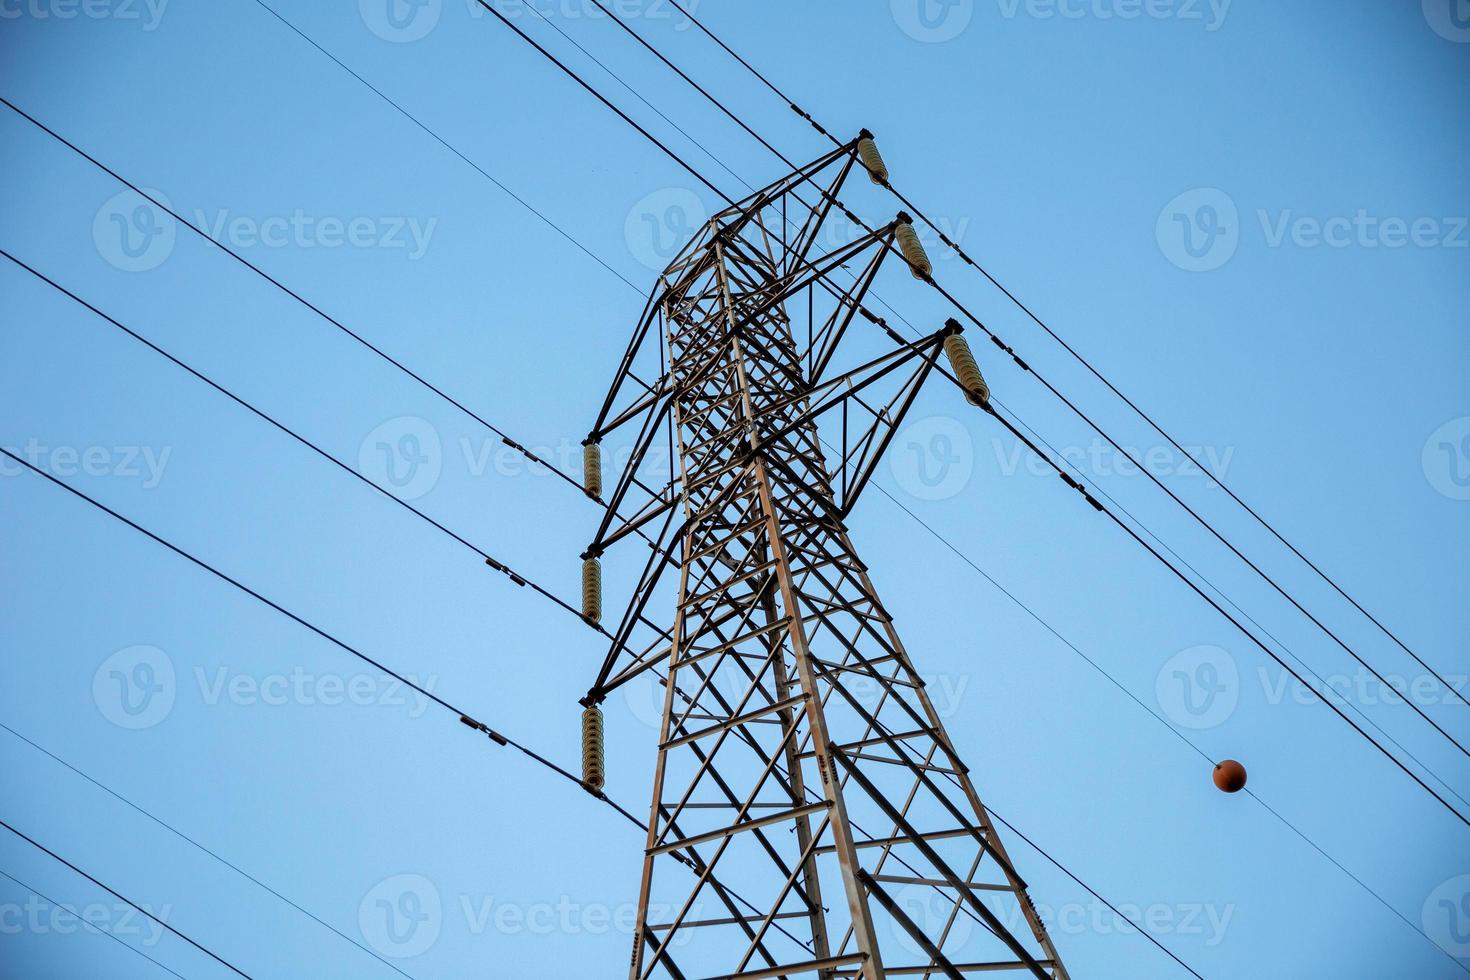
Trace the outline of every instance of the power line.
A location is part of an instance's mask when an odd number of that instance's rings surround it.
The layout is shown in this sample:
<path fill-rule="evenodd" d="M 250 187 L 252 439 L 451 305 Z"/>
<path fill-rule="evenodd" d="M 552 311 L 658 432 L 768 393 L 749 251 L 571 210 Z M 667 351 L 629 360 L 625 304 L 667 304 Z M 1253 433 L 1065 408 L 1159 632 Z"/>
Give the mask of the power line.
<path fill-rule="evenodd" d="M 6 457 L 130 527 L 182 558 L 250 596 L 347 653 L 377 669 L 437 705 L 458 716 L 459 721 L 502 747 L 513 748 L 536 763 L 577 786 L 643 831 L 648 829 L 646 824 L 601 790 L 592 790 L 574 774 L 536 751 L 471 716 L 450 702 L 294 613 L 252 588 L 30 462 L 0 446 L 0 454 Z M 709 875 L 708 882 L 723 893 L 749 907 L 755 907 L 731 888 Z M 680 862 L 692 867 L 690 860 L 679 854 Z M 775 926 L 784 933 L 785 927 Z"/>
<path fill-rule="evenodd" d="M 501 572 L 516 586 L 528 587 L 606 636 L 606 629 L 585 620 L 577 610 L 559 596 L 513 569 L 424 512 L 379 485 L 357 470 L 184 362 L 125 325 L 55 280 L 34 268 L 1 247 L 0 255 L 44 282 L 247 410 L 342 470 L 432 525 L 481 557 L 492 567 Z"/>
<path fill-rule="evenodd" d="M 922 221 L 967 264 L 973 267 L 1011 302 L 1178 451 L 1304 563 L 1464 704 L 1470 707 L 1470 700 L 1411 649 L 1394 633 L 1302 552 L 1164 429 L 1146 412 L 1125 394 L 984 267 L 973 259 L 934 222 L 900 192 L 885 182 L 898 201 Z M 841 145 L 839 140 L 829 132 L 813 117 L 675 0 L 671 0 L 672 5 L 702 32 L 743 66 L 795 112 L 835 145 Z"/>
<path fill-rule="evenodd" d="M 1219 613 L 1305 687 L 1311 688 L 1299 673 L 1226 610 L 1111 510 L 1106 507 L 1039 448 L 1013 424 L 994 408 L 986 406 L 985 412 L 995 418 L 1016 438 L 1054 470 L 1062 480 L 1079 493 L 1096 510 L 1105 515 Z M 1322 702 L 1437 800 L 1461 822 L 1470 828 L 1470 819 L 1461 813 L 1328 698 L 1323 695 Z"/>
<path fill-rule="evenodd" d="M 260 4 L 264 7 L 279 19 L 281 19 L 284 24 L 285 22 L 289 28 L 290 26 L 292 30 L 299 34 L 306 40 L 310 43 L 320 51 L 340 66 L 342 67 L 356 78 L 365 85 L 371 90 L 373 91 L 386 101 L 392 106 L 405 116 L 405 117 L 410 119 L 412 121 L 436 140 L 449 149 L 467 163 L 471 165 L 472 167 L 478 171 L 484 176 L 503 189 L 505 189 L 503 184 L 502 184 L 493 177 L 491 176 L 481 168 L 462 153 L 449 144 L 440 137 L 421 122 L 416 118 L 410 114 L 405 110 L 397 103 L 390 99 L 385 95 L 378 89 L 370 83 L 366 81 L 363 77 L 351 69 L 349 68 L 338 59 L 334 56 L 332 55 L 315 42 L 301 32 L 287 21 L 286 22 L 284 18 L 281 18 L 279 14 L 277 14 L 272 10 L 264 4 Z M 522 199 L 507 190 L 507 193 L 509 193 L 524 205 L 526 206 L 528 210 L 529 210 L 539 218 L 544 221 L 545 221 L 549 224 L 556 230 L 565 237 L 567 238 L 575 244 L 578 248 L 591 257 L 601 265 L 609 271 L 611 271 L 620 278 L 623 282 L 636 291 L 641 292 L 633 284 L 619 274 L 604 262 L 602 260 L 583 245 L 579 242 L 574 239 L 569 235 L 561 229 L 553 224 L 540 212 L 528 204 Z M 713 101 L 715 101 L 716 106 L 717 105 L 724 111 L 734 119 L 738 122 L 741 122 L 742 127 L 744 128 L 754 136 L 775 153 L 779 156 L 781 156 L 783 160 L 785 160 L 784 156 L 783 156 L 773 147 L 768 144 L 764 139 L 760 137 L 758 133 L 757 133 L 749 127 L 744 125 L 739 119 L 725 109 L 723 105 L 714 100 L 712 96 L 709 96 L 707 92 L 706 92 L 702 94 L 704 94 Z M 678 71 L 681 76 L 684 77 L 687 82 L 688 80 L 690 84 L 693 85 L 697 88 L 700 87 L 691 79 L 689 79 L 687 75 L 683 75 L 685 74 L 672 64 L 672 63 L 667 61 L 667 59 L 663 58 L 662 55 L 659 55 L 660 59 L 662 60 L 672 68 L 676 71 Z M 620 78 L 614 73 L 607 69 L 605 65 L 602 65 L 603 68 L 604 66 L 604 70 L 608 70 L 610 75 L 611 73 L 613 77 L 617 78 L 620 83 L 624 84 L 625 87 L 628 87 L 631 92 L 632 90 L 636 96 L 638 93 L 630 87 Z M 640 38 L 638 38 L 641 44 L 642 42 L 646 48 L 647 47 L 656 54 L 658 54 L 658 52 Z M 623 24 L 621 20 L 618 20 L 619 25 L 623 27 L 625 30 L 629 30 L 628 29 L 625 24 Z M 576 485 L 574 481 L 570 480 L 570 478 L 565 478 L 570 482 L 574 484 L 572 485 Z M 941 536 L 941 540 L 944 540 L 946 544 L 949 544 L 949 542 Z M 586 53 L 585 49 L 578 45 L 579 49 L 583 50 L 585 54 Z M 561 66 L 566 72 L 567 70 L 570 75 L 570 71 L 563 66 Z M 897 311 L 893 311 L 895 312 L 895 314 L 899 315 L 900 319 L 903 319 L 901 314 L 897 314 Z M 1326 855 L 1325 852 L 1321 852 L 1326 856 L 1329 857 L 1330 861 L 1331 860 L 1330 855 Z M 721 166 L 724 166 L 723 162 L 717 160 L 717 162 L 721 162 Z M 693 168 L 688 168 L 687 163 L 686 165 L 686 169 L 691 169 Z M 701 145 L 700 148 L 702 149 L 706 149 Z M 730 169 L 727 167 L 724 168 L 728 171 Z M 594 62 L 598 59 L 593 58 Z M 603 63 L 599 62 L 597 63 L 600 65 Z M 593 57 L 590 54 L 589 52 L 589 57 Z M 1110 676 L 1109 674 L 1109 679 L 1113 679 Z M 494 426 L 491 426 L 492 430 L 493 430 Z M 1346 868 L 1342 869 L 1346 872 Z M 564 35 L 565 36 L 564 32 L 560 32 Z M 637 37 L 636 33 L 633 36 Z M 999 344 L 998 338 L 996 338 L 996 339 Z M 258 3 L 261 0 L 257 0 Z M 555 25 L 551 25 L 554 27 L 555 29 Z M 643 98 L 640 95 L 639 98 Z M 661 112 L 660 115 L 664 115 Z M 709 154 L 712 156 L 713 158 L 713 154 Z M 733 171 L 729 171 L 732 173 L 733 175 Z M 950 547 L 954 547 L 951 544 Z M 1047 625 L 1044 622 L 1043 625 Z M 1369 720 L 1369 721 L 1371 725 L 1371 720 Z M 1295 830 L 1295 827 L 1291 829 Z M 1397 914 L 1396 910 L 1394 910 L 1396 914 Z M 537 45 L 539 51 L 539 44 L 538 46 Z M 667 119 L 666 115 L 664 118 Z M 938 231 L 937 227 L 935 230 Z M 1299 830 L 1297 833 L 1300 834 Z M 1316 847 L 1315 843 L 1313 846 Z M 931 533 L 933 533 L 931 528 Z M 979 570 L 977 566 L 977 571 Z M 1308 841 L 1310 843 L 1311 843 L 1309 839 Z M 1320 851 L 1320 848 L 1317 849 Z M 644 100 L 645 102 L 646 104 L 646 100 Z M 640 131 L 642 131 L 641 129 L 640 127 Z M 687 136 L 687 132 L 685 135 Z M 1078 651 L 1079 653 L 1080 655 L 1080 651 Z M 1335 861 L 1334 859 L 1334 863 L 1336 863 Z M 701 91 L 703 92 L 702 88 Z M 1049 625 L 1048 628 L 1050 629 Z M 1076 649 L 1075 647 L 1072 648 Z M 520 33 L 519 30 L 518 33 Z M 630 33 L 632 33 L 631 30 Z M 14 108 L 13 105 L 12 108 Z M 682 129 L 681 132 L 683 132 Z M 708 152 L 707 149 L 706 152 Z M 696 176 L 698 176 L 697 173 Z M 747 186 L 749 186 L 748 183 Z M 897 193 L 896 190 L 895 193 Z M 728 200 L 728 198 L 725 199 Z M 905 322 L 907 322 L 906 319 Z M 1048 387 L 1050 387 L 1049 384 Z M 913 516 L 912 513 L 911 516 Z M 984 574 L 983 571 L 982 574 Z M 1376 724 L 1375 727 L 1377 727 Z M 1305 836 L 1304 839 L 1306 839 Z M 1339 867 L 1341 867 L 1340 864 Z M 1355 880 L 1357 880 L 1356 877 Z M 556 59 L 551 59 L 554 60 Z M 941 234 L 942 236 L 942 231 Z M 1061 393 L 1056 393 L 1059 394 Z M 451 401 L 452 403 L 452 398 Z M 1376 893 L 1375 896 L 1376 898 Z"/>
<path fill-rule="evenodd" d="M 569 484 L 585 492 L 577 480 L 508 436 L 504 431 L 433 384 L 277 279 L 249 261 L 226 243 L 215 239 L 204 229 L 189 221 L 170 207 L 1 95 L 0 103 L 38 128 L 175 220 L 218 248 L 328 323 L 502 439 L 503 443 L 532 462 L 543 466 Z"/>
<path fill-rule="evenodd" d="M 412 976 L 366 946 L 342 932 L 335 927 L 230 861 L 127 798 L 5 723 L 0 721 L 0 728 L 22 741 L 177 837 L 253 883 L 270 894 L 403 976 L 412 980 Z"/>
<path fill-rule="evenodd" d="M 582 247 L 582 245 L 578 243 L 580 242 L 575 242 L 575 239 L 573 239 L 573 244 L 579 245 L 577 246 L 580 248 L 584 248 L 584 252 L 585 251 L 585 247 Z M 616 271 L 609 268 L 610 272 L 614 272 L 614 275 L 618 275 L 620 279 L 622 279 L 622 275 L 621 277 L 618 272 L 617 274 Z M 604 264 L 604 267 L 608 267 L 606 265 L 606 263 L 601 263 L 601 260 L 594 256 L 591 256 L 596 260 L 602 264 Z M 485 176 L 493 182 L 494 182 L 494 178 L 490 178 L 490 174 L 489 176 L 488 173 L 485 173 Z M 564 479 L 569 479 L 569 482 L 572 482 L 574 486 L 575 484 L 576 486 L 575 480 L 570 480 L 569 478 L 564 478 L 564 475 L 563 476 Z M 539 463 L 545 464 L 544 461 L 540 460 L 536 460 L 534 461 L 539 461 Z M 538 216 L 545 220 L 544 217 L 544 216 L 539 215 L 539 213 L 537 213 Z M 463 156 L 463 154 L 459 154 L 459 151 L 456 150 L 456 153 L 460 155 L 458 156 Z M 635 289 L 637 289 L 637 287 L 632 287 L 632 284 L 628 284 L 629 286 Z M 547 466 L 554 470 L 554 467 L 550 467 L 550 464 L 547 464 Z M 9 106 L 13 109 L 15 109 L 15 106 Z M 629 282 L 625 280 L 627 279 L 623 279 L 623 282 Z M 397 107 L 397 104 L 393 103 L 395 107 Z M 337 60 L 335 57 L 331 60 Z M 351 71 L 351 69 L 347 69 L 347 71 Z M 480 167 L 476 166 L 476 169 L 480 169 L 478 168 Z M 356 72 L 352 72 L 354 73 L 355 76 L 356 74 Z M 453 149 L 453 147 L 449 147 L 451 148 L 452 151 Z M 591 255 L 591 253 L 587 253 L 589 254 L 590 257 Z M 262 4 L 262 6 L 265 6 L 265 4 Z M 313 46 L 315 46 L 315 43 L 313 43 Z M 22 115 L 25 115 L 25 113 L 22 113 Z M 412 116 L 410 116 L 410 119 L 412 119 Z M 466 162 L 469 162 L 469 160 L 466 160 Z M 517 198 L 517 200 L 520 200 L 520 198 Z M 369 86 L 369 88 L 372 88 L 370 85 Z M 431 133 L 431 135 L 434 135 L 432 132 Z M 472 166 L 475 166 L 473 163 L 472 164 Z M 9 104 L 11 103 L 7 103 L 5 104 Z M 309 40 L 309 38 L 306 39 Z M 322 52 L 325 53 L 325 51 Z M 34 120 L 31 121 L 34 122 Z M 417 122 L 417 120 L 414 121 Z M 422 125 L 422 123 L 419 124 Z M 728 200 L 728 198 L 725 199 Z M 575 777 L 572 778 L 575 779 Z M 1310 842 L 1310 840 L 1307 841 Z M 1050 860 L 1050 858 L 1047 859 Z M 1338 866 L 1341 867 L 1341 865 Z M 391 99 L 390 102 L 391 104 Z M 437 138 L 439 137 L 434 137 Z M 442 144 L 442 139 L 441 142 Z M 447 145 L 449 144 L 444 144 Z M 564 775 L 564 770 L 563 773 Z M 338 63 L 340 63 L 339 61 Z M 381 94 L 380 92 L 379 94 Z M 636 92 L 635 94 L 637 94 Z M 75 148 L 74 146 L 73 148 Z M 703 148 L 702 146 L 701 148 Z M 482 173 L 484 173 L 483 171 Z M 509 192 L 508 190 L 507 192 Z M 532 210 L 534 210 L 533 208 Z M 186 221 L 185 223 L 187 223 Z M 453 401 L 452 399 L 451 401 Z M 1315 844 L 1314 846 L 1316 846 Z M 304 35 L 303 36 L 304 38 Z M 344 67 L 345 69 L 345 66 Z M 360 79 L 360 76 L 359 77 Z M 366 82 L 365 83 L 366 85 Z M 406 114 L 407 116 L 407 113 Z M 660 114 L 661 116 L 661 113 Z M 85 157 L 85 154 L 84 155 Z M 498 182 L 497 183 L 498 185 Z M 523 204 L 523 201 L 522 202 Z M 560 229 L 559 230 L 560 232 Z M 487 424 L 488 426 L 488 423 Z M 491 427 L 492 429 L 492 426 Z"/>
<path fill-rule="evenodd" d="M 22 832 L 1 818 L 0 826 L 101 888 L 119 900 L 133 908 L 147 918 L 246 980 L 253 980 L 251 976 L 183 932 L 154 915 L 38 841 Z"/>
<path fill-rule="evenodd" d="M 1390 686 L 1386 678 L 1258 565 L 1247 556 L 1109 434 L 1099 424 L 1017 354 L 951 294 L 931 279 L 927 282 L 978 327 L 1025 372 L 1031 374 L 1075 415 L 1096 432 L 1116 451 L 1120 453 L 1138 468 L 1179 506 L 1324 633 L 1386 688 Z M 597 0 L 591 0 L 601 11 L 727 116 L 732 119 L 786 164 L 794 167 L 791 161 L 707 90 L 696 82 Z M 1437 732 L 1469 759 L 1470 749 L 1436 722 L 1420 705 L 1405 697 L 1405 703 Z M 977 265 L 933 223 L 923 218 L 937 234 L 971 265 Z M 880 180 L 906 207 L 913 208 L 910 202 L 885 180 Z M 847 210 L 835 196 L 818 187 L 819 192 L 843 210 Z M 826 135 L 836 145 L 842 145 L 834 136 Z"/>
<path fill-rule="evenodd" d="M 145 951 L 126 942 L 119 936 L 94 924 L 78 913 L 10 874 L 0 869 L 0 877 L 4 877 L 54 907 L 59 908 L 73 915 L 87 928 L 114 941 L 123 947 L 147 960 L 166 972 L 182 980 L 187 980 L 182 975 L 165 965 Z"/>
<path fill-rule="evenodd" d="M 477 2 L 576 81 L 582 87 L 628 122 L 668 156 L 730 203 L 735 203 L 688 163 L 640 126 L 598 92 L 575 72 L 557 59 L 531 38 L 483 0 Z M 1194 583 L 1110 511 L 1107 511 L 1088 494 L 1089 501 L 1100 510 L 1102 510 L 1139 543 L 1205 599 L 1213 608 L 1244 633 L 1304 685 L 1309 687 L 1299 674 Z M 1470 827 L 1470 821 L 1402 762 L 1329 700 L 1323 698 L 1324 703 L 1393 762 L 1465 824 Z M 1007 345 L 948 291 L 931 277 L 925 277 L 924 282 L 936 290 L 980 329 L 998 346 L 1010 353 L 1022 368 L 1040 379 L 1038 374 L 1012 352 Z M 1001 420 L 1021 439 L 1034 449 L 1034 445 L 1009 423 Z M 834 197 L 823 189 L 823 195 L 850 215 L 849 211 Z M 1096 430 L 1096 425 L 1086 416 L 1081 414 L 1070 401 L 1063 400 Z M 1076 486 L 1076 482 L 1063 471 L 1058 470 L 1063 479 Z M 885 247 L 891 251 L 899 251 L 889 242 Z M 852 215 L 866 229 L 866 224 Z M 1100 434 L 1107 435 L 1099 429 Z"/>
<path fill-rule="evenodd" d="M 875 486 L 880 493 L 951 551 L 975 572 L 1091 667 L 1124 695 L 1211 766 L 1218 761 L 1151 707 L 1120 681 L 994 577 L 881 485 L 875 482 Z M 1469 974 L 1470 968 L 1444 950 L 1422 929 L 1391 904 L 1386 899 L 1319 845 L 1248 786 L 1243 791 L 1286 827 L 1357 884 L 1384 907 Z"/>

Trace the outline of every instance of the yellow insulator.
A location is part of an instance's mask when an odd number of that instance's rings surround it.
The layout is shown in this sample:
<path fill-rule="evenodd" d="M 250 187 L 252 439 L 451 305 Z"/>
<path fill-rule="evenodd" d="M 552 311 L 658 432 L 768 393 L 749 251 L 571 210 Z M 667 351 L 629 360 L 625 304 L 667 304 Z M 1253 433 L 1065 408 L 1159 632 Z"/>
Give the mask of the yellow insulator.
<path fill-rule="evenodd" d="M 594 497 L 600 497 L 602 492 L 602 470 L 600 446 L 596 443 L 584 443 L 583 448 L 584 486 L 588 493 Z"/>
<path fill-rule="evenodd" d="M 915 278 L 928 281 L 932 274 L 932 265 L 911 223 L 902 215 L 896 227 L 896 238 L 900 249 L 908 263 Z"/>
<path fill-rule="evenodd" d="M 889 172 L 871 134 L 864 130 L 857 143 L 857 147 L 859 158 L 868 171 L 871 180 L 875 183 L 881 185 L 887 185 L 889 178 Z"/>
<path fill-rule="evenodd" d="M 603 715 L 599 707 L 594 705 L 586 708 L 582 714 L 582 747 L 583 783 L 590 789 L 599 793 L 605 785 L 605 761 Z"/>
<path fill-rule="evenodd" d="M 582 571 L 582 584 L 583 616 L 591 622 L 600 622 L 602 609 L 602 589 L 600 560 L 595 557 L 584 559 Z"/>
<path fill-rule="evenodd" d="M 990 390 L 964 337 L 959 334 L 952 334 L 944 339 L 944 348 L 955 373 L 966 393 L 967 401 L 978 407 L 987 406 L 990 396 Z"/>

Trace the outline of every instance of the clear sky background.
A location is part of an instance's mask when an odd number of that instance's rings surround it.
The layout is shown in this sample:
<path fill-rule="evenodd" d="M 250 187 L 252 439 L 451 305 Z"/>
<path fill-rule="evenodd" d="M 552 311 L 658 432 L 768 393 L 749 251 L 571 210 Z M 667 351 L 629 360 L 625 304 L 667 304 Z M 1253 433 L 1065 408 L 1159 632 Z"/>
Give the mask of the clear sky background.
<path fill-rule="evenodd" d="M 994 274 L 1442 673 L 1462 681 L 1470 665 L 1469 185 L 1470 11 L 1463 2 L 974 2 L 703 0 L 696 14 L 837 134 L 874 129 L 897 183 Z M 0 730 L 0 816 L 255 977 L 394 977 L 361 943 L 415 978 L 622 976 L 642 834 L 570 783 L 392 688 L 362 662 L 39 477 L 7 463 L 0 478 L 0 721 L 311 912 L 308 917 L 13 735 Z M 863 500 L 852 533 L 987 803 L 1206 977 L 1455 977 L 1470 969 L 1470 832 L 1255 647 L 1053 477 L 1034 475 L 994 423 L 936 385 L 923 395 L 878 482 L 958 550 L 950 550 L 879 493 Z M 231 241 L 251 261 L 511 434 L 572 465 L 662 257 L 718 200 L 496 21 L 452 0 L 422 6 L 271 0 L 286 18 L 640 289 L 630 288 L 254 2 L 0 1 L 0 95 Z M 578 706 L 606 647 L 573 617 L 487 568 L 479 557 L 13 264 L 0 260 L 0 443 L 558 762 L 576 765 Z M 6 108 L 0 109 L 0 246 L 385 486 L 410 472 L 400 449 L 424 461 L 397 493 L 520 572 L 570 597 L 597 512 L 580 494 L 501 447 L 485 429 L 187 230 L 149 224 L 117 182 Z M 975 343 L 995 394 L 1352 704 L 1450 786 L 1441 793 L 1469 814 L 1470 762 L 1271 591 L 1023 373 Z M 1130 448 L 1385 674 L 1415 685 L 1422 709 L 1463 742 L 1468 711 L 1198 474 L 973 270 L 934 249 L 937 278 Z M 33 896 L 90 909 L 96 922 L 189 979 L 230 974 L 176 937 L 156 935 L 95 886 L 8 834 L 1 842 L 0 915 L 0 975 L 32 979 L 168 975 Z M 517 2 L 502 5 L 520 24 L 732 194 L 779 177 L 780 164 L 586 5 L 557 0 L 546 15 L 714 154 L 725 170 Z M 1013 834 L 1007 843 L 1074 977 L 1172 978 L 1188 975 Z M 664 3 L 623 3 L 632 24 L 793 158 L 814 157 L 826 143 Z M 656 736 L 646 686 L 608 702 L 610 795 L 646 813 Z M 879 288 L 919 328 L 933 330 L 951 311 L 902 274 Z M 1208 759 L 1244 760 L 1254 796 L 1215 791 Z M 896 205 L 864 181 L 850 203 L 876 224 Z M 1041 626 L 975 569 L 980 567 L 1077 648 Z M 631 584 L 610 561 L 609 608 Z M 421 918 L 394 931 L 379 902 Z"/>

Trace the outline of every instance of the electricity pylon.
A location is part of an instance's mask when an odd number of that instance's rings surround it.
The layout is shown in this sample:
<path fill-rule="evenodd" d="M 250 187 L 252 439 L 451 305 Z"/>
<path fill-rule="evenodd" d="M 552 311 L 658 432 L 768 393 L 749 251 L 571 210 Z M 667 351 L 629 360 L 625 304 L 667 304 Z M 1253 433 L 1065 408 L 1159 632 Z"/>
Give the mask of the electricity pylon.
<path fill-rule="evenodd" d="M 715 215 L 667 267 L 649 301 L 587 444 L 589 491 L 601 495 L 599 443 L 620 430 L 632 445 L 629 461 L 606 495 L 607 512 L 584 559 L 585 615 L 600 619 L 601 556 L 615 543 L 637 535 L 651 548 L 602 670 L 586 698 L 590 746 L 600 756 L 600 702 L 645 671 L 663 682 L 663 711 L 630 977 L 960 977 L 993 970 L 1065 979 L 1066 971 L 852 543 L 845 522 L 917 394 L 945 351 L 975 405 L 988 397 L 953 321 L 931 336 L 906 342 L 863 306 L 863 297 L 893 254 L 921 280 L 932 272 L 906 216 L 838 242 L 834 209 L 859 224 L 836 200 L 854 167 L 887 178 L 866 134 Z M 655 595 L 674 599 L 674 624 L 662 628 L 649 617 Z M 592 789 L 602 785 L 600 760 L 587 769 Z M 848 329 L 861 316 L 886 330 Z"/>

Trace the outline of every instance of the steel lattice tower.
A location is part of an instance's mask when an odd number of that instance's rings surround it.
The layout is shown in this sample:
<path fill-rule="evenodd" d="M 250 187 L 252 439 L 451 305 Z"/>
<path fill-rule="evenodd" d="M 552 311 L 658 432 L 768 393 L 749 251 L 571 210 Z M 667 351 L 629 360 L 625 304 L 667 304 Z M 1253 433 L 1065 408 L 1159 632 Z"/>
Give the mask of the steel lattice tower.
<path fill-rule="evenodd" d="M 863 307 L 862 299 L 886 263 L 925 279 L 929 263 L 914 247 L 905 216 L 833 246 L 833 212 L 858 222 L 835 200 L 861 157 L 856 139 L 713 217 L 665 270 L 628 348 L 588 446 L 622 429 L 631 435 L 631 459 L 607 495 L 608 511 L 587 554 L 591 589 L 600 584 L 600 556 L 623 538 L 639 536 L 651 551 L 600 675 L 583 703 L 591 707 L 640 674 L 654 671 L 663 683 L 664 703 L 630 977 L 964 977 L 982 971 L 1016 971 L 1060 979 L 1067 974 L 851 541 L 845 521 L 926 378 L 936 369 L 957 324 L 907 343 Z M 655 595 L 673 596 L 674 625 L 658 627 L 648 615 Z M 650 459 L 668 453 L 667 476 L 649 478 Z M 883 328 L 848 329 L 861 316 Z"/>

